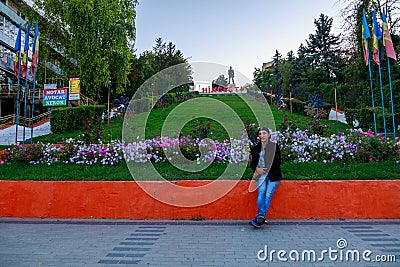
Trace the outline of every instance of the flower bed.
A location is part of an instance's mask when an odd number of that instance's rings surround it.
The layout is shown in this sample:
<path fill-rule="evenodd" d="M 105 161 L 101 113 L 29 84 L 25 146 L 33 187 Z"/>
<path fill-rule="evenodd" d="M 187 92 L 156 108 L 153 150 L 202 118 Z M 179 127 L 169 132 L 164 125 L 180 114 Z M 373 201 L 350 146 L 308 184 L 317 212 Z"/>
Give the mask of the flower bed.
<path fill-rule="evenodd" d="M 204 191 L 194 195 L 180 195 L 175 191 L 166 189 L 171 183 L 185 187 L 201 187 L 211 181 L 115 182 L 62 182 L 0 181 L 0 217 L 82 218 L 176 219 L 250 219 L 256 211 L 256 193 L 248 191 L 251 181 L 217 181 L 221 183 L 236 183 L 233 189 L 219 199 L 203 206 L 193 207 L 178 207 L 159 202 L 144 192 L 139 183 L 145 183 L 153 189 L 154 194 L 165 194 L 175 200 L 188 197 L 207 198 L 213 191 Z M 248 160 L 249 141 L 245 138 L 237 140 L 205 142 L 187 137 L 176 139 L 158 137 L 153 139 L 126 144 L 116 141 L 106 144 L 86 144 L 81 141 L 69 139 L 61 144 L 47 144 L 37 143 L 30 146 L 15 146 L 7 150 L 3 156 L 7 165 L 16 162 L 28 162 L 34 164 L 52 164 L 59 161 L 65 164 L 113 165 L 124 160 L 139 162 L 157 162 L 169 160 L 179 151 L 188 158 L 200 162 L 240 163 Z M 400 218 L 399 180 L 362 181 L 358 180 L 349 181 L 282 181 L 275 195 L 268 218 L 294 219 L 383 218 Z M 381 136 L 376 137 L 369 132 L 354 131 L 347 135 L 341 133 L 328 137 L 321 137 L 309 134 L 305 131 L 296 130 L 277 133 L 273 137 L 280 142 L 284 160 L 298 162 L 324 162 L 328 164 L 335 161 L 348 162 L 374 162 L 392 159 L 399 159 L 399 143 Z M 198 153 L 205 149 L 206 153 Z"/>
<path fill-rule="evenodd" d="M 204 142 L 198 138 L 193 139 L 189 136 L 178 138 L 159 137 L 125 144 L 118 140 L 105 144 L 100 141 L 96 144 L 87 144 L 83 141 L 68 139 L 60 144 L 49 144 L 37 143 L 30 146 L 16 145 L 4 152 L 3 159 L 5 163 L 22 162 L 36 164 L 51 164 L 57 162 L 62 162 L 66 164 L 91 164 L 114 165 L 122 161 L 146 162 L 151 161 L 155 163 L 168 160 L 181 154 L 189 160 L 200 162 L 242 163 L 248 161 L 249 147 L 253 144 L 246 136 L 241 140 L 232 140 Z M 310 134 L 306 131 L 296 129 L 295 131 L 276 132 L 273 137 L 281 146 L 283 161 L 302 162 L 322 162 L 327 163 L 336 161 L 345 162 L 379 162 L 385 160 L 396 160 L 400 163 L 400 138 L 397 142 L 393 140 L 380 135 L 375 137 L 370 131 L 354 130 L 346 135 L 342 133 L 328 137 L 321 137 L 315 134 Z"/>

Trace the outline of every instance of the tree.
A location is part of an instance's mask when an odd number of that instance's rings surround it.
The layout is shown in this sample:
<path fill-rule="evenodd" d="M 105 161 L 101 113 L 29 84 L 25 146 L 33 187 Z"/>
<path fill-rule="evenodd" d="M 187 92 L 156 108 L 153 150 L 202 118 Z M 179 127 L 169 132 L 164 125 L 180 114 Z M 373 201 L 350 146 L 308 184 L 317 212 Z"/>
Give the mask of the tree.
<path fill-rule="evenodd" d="M 68 70 L 68 76 L 76 75 L 80 76 L 83 93 L 97 100 L 101 100 L 101 94 L 107 87 L 108 81 L 111 80 L 115 93 L 122 94 L 128 81 L 127 76 L 129 70 L 135 36 L 135 19 L 136 15 L 135 8 L 138 3 L 137 0 L 71 0 L 67 1 L 53 0 L 34 0 L 35 5 L 42 11 L 40 19 L 38 14 L 28 19 L 33 20 L 44 19 L 47 25 L 46 30 L 40 29 L 42 39 L 51 41 L 56 48 L 67 58 L 74 62 L 74 68 Z"/>
<path fill-rule="evenodd" d="M 287 55 L 287 60 L 291 62 L 293 62 L 295 60 L 295 56 L 292 50 L 288 52 Z"/>
<path fill-rule="evenodd" d="M 309 55 L 311 59 L 311 66 L 315 69 L 321 69 L 329 73 L 333 72 L 337 72 L 338 68 L 339 54 L 339 47 L 340 35 L 336 36 L 331 33 L 333 19 L 329 18 L 325 15 L 321 14 L 319 18 L 313 21 L 316 27 L 316 33 L 309 35 L 309 40 L 306 40 L 307 46 L 306 50 Z"/>
<path fill-rule="evenodd" d="M 368 13 L 373 6 L 380 12 L 384 7 L 388 15 L 388 22 L 391 27 L 391 34 L 400 35 L 400 7 L 397 0 L 389 0 L 383 1 L 377 0 L 371 1 L 373 0 L 338 0 L 338 4 L 343 6 L 340 13 L 343 21 L 342 25 L 342 29 L 344 33 L 344 39 L 345 41 L 342 45 L 343 48 L 353 51 L 353 52 L 357 50 L 359 37 L 360 36 L 361 28 L 360 21 L 361 23 L 361 14 L 360 10 L 365 9 Z"/>
<path fill-rule="evenodd" d="M 310 60 L 308 56 L 307 55 L 306 47 L 302 44 L 301 44 L 297 52 L 298 57 L 294 59 L 292 67 L 292 78 L 291 76 L 292 85 L 296 87 L 300 85 L 304 81 L 303 78 L 307 69 L 308 68 L 310 64 Z"/>
<path fill-rule="evenodd" d="M 128 96 L 133 96 L 141 85 L 148 79 L 157 73 L 169 67 L 182 63 L 187 65 L 185 70 L 181 73 L 176 73 L 174 77 L 164 77 L 167 83 L 174 84 L 174 80 L 184 81 L 185 80 L 190 80 L 191 71 L 190 66 L 181 51 L 171 42 L 167 43 L 163 42 L 162 38 L 157 38 L 155 46 L 153 46 L 152 51 L 145 51 L 140 54 L 138 58 L 134 57 L 131 62 L 131 72 L 129 76 L 130 84 L 128 91 Z M 136 96 L 139 97 L 144 97 L 149 96 L 152 94 L 158 94 L 154 91 L 152 92 L 147 92 L 146 95 Z M 171 91 L 181 91 L 185 88 L 179 87 Z"/>
<path fill-rule="evenodd" d="M 341 12 L 341 16 L 344 23 L 342 25 L 344 39 L 345 41 L 342 45 L 342 52 L 346 55 L 345 62 L 346 66 L 343 77 L 345 83 L 349 85 L 355 97 L 361 106 L 371 105 L 371 96 L 369 87 L 369 78 L 368 71 L 365 65 L 361 44 L 361 24 L 363 11 L 365 9 L 368 23 L 370 23 L 370 19 L 372 15 L 372 10 L 375 9 L 380 13 L 385 8 L 392 38 L 393 43 L 395 47 L 395 51 L 399 51 L 400 47 L 400 7 L 397 0 L 388 0 L 384 1 L 376 0 L 375 1 L 369 0 L 339 0 L 339 4 L 343 5 Z M 398 64 L 391 65 L 392 81 L 397 79 L 396 75 L 397 73 Z M 381 60 L 383 72 L 387 69 L 386 60 Z M 372 73 L 377 73 L 376 65 L 372 63 Z M 384 79 L 388 76 L 383 73 L 382 77 Z M 385 52 L 381 51 L 381 56 L 384 56 Z M 383 49 L 381 42 L 379 47 Z M 378 86 L 375 78 L 375 86 Z M 371 48 L 371 40 L 369 44 Z M 382 81 L 385 83 L 388 81 Z"/>
<path fill-rule="evenodd" d="M 282 95 L 286 96 L 287 95 L 288 97 L 291 89 L 294 84 L 293 73 L 295 58 L 293 51 L 289 51 L 287 54 L 287 59 L 282 62 L 280 67 L 280 71 L 282 76 Z"/>
<path fill-rule="evenodd" d="M 225 77 L 224 74 L 220 74 L 222 75 L 219 75 L 217 79 L 213 81 L 213 84 L 215 84 L 219 86 L 225 87 L 228 86 L 228 78 Z"/>
<path fill-rule="evenodd" d="M 126 95 L 130 98 L 134 95 L 139 87 L 149 78 L 156 73 L 154 64 L 155 60 L 154 53 L 147 51 L 145 51 L 138 56 L 140 57 L 134 57 L 131 62 L 131 71 L 128 77 L 130 83 L 127 89 Z"/>
<path fill-rule="evenodd" d="M 279 67 L 282 59 L 282 55 L 280 54 L 278 50 L 276 50 L 275 54 L 273 57 L 273 64 L 274 66 L 272 72 L 272 86 L 275 90 L 275 93 L 279 93 L 281 91 L 282 79 L 281 73 Z"/>
<path fill-rule="evenodd" d="M 154 61 L 154 68 L 156 72 L 160 71 L 168 67 L 182 63 L 186 63 L 187 62 L 183 55 L 183 53 L 178 49 L 176 49 L 176 45 L 171 42 L 167 43 L 163 42 L 162 38 L 158 38 L 155 40 L 157 44 L 153 47 Z"/>
<path fill-rule="evenodd" d="M 281 92 L 283 96 L 288 96 L 291 84 L 290 83 L 292 75 L 292 62 L 288 60 L 283 60 L 280 64 L 280 66 L 279 67 L 282 79 L 282 92 Z"/>
<path fill-rule="evenodd" d="M 271 78 L 271 70 L 266 69 L 266 70 L 261 71 L 260 69 L 256 68 L 253 74 L 254 79 L 253 80 L 254 84 L 258 87 L 258 89 L 264 92 L 271 92 L 271 87 L 272 83 Z"/>

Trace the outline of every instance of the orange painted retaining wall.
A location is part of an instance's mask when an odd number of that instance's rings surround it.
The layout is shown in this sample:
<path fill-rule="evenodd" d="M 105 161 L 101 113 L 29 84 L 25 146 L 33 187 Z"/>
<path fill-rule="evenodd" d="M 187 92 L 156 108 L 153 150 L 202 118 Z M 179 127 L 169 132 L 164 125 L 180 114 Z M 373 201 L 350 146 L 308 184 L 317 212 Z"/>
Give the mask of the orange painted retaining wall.
<path fill-rule="evenodd" d="M 142 190 L 135 181 L 118 182 L 76 181 L 0 181 L 0 217 L 43 218 L 118 218 L 141 219 L 192 219 L 196 218 L 213 219 L 245 219 L 252 218 L 256 212 L 256 192 L 249 193 L 250 181 L 239 181 L 229 193 L 212 203 L 197 207 L 177 207 L 162 203 L 154 199 Z M 354 180 L 350 181 L 282 181 L 275 194 L 267 217 L 285 219 L 314 219 L 387 218 L 400 218 L 400 180 L 370 181 Z M 139 182 L 156 189 L 161 189 L 163 194 L 169 194 L 171 198 L 187 196 L 178 196 L 172 191 L 168 192 L 165 186 L 167 182 Z M 211 181 L 176 181 L 174 184 L 186 187 L 198 187 L 207 184 Z M 236 183 L 236 181 L 219 181 L 219 183 Z M 199 194 L 191 197 L 209 197 Z"/>

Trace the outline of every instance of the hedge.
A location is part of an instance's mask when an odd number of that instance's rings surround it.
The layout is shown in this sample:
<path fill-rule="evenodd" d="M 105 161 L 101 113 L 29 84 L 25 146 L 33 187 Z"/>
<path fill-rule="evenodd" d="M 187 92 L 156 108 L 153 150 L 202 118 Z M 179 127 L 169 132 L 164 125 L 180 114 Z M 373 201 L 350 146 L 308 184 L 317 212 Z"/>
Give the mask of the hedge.
<path fill-rule="evenodd" d="M 101 122 L 101 117 L 105 109 L 105 105 L 89 105 L 87 106 L 69 107 L 65 107 L 52 110 L 51 115 L 51 131 L 54 133 L 62 133 L 75 132 L 73 131 L 84 129 L 85 119 L 88 118 L 92 121 L 97 121 Z"/>
<path fill-rule="evenodd" d="M 370 107 L 366 107 L 359 109 L 345 109 L 346 119 L 347 123 L 351 125 L 353 121 L 357 120 L 359 123 L 359 127 L 367 129 L 374 129 L 374 118 L 373 109 Z M 375 107 L 376 121 L 378 133 L 384 129 L 382 109 L 379 105 Z M 392 122 L 392 115 L 391 110 L 385 107 L 385 116 L 387 131 L 392 132 L 393 131 Z M 395 125 L 399 125 L 400 122 L 400 118 L 399 114 L 395 114 Z"/>

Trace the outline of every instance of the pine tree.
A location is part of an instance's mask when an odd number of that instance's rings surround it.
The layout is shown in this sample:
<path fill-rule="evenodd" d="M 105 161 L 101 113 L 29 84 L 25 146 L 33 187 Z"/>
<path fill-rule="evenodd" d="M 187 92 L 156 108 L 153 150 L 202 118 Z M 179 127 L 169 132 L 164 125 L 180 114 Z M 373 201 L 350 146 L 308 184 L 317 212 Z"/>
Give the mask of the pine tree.
<path fill-rule="evenodd" d="M 280 64 L 282 60 L 282 56 L 279 52 L 277 49 L 273 57 L 273 61 L 272 80 L 272 86 L 274 89 L 276 94 L 277 93 L 281 93 L 282 77 L 279 67 Z"/>
<path fill-rule="evenodd" d="M 316 27 L 316 31 L 315 34 L 309 34 L 309 40 L 306 40 L 307 46 L 306 51 L 312 60 L 311 65 L 313 69 L 321 69 L 329 73 L 334 72 L 338 69 L 339 55 L 339 49 L 340 35 L 336 36 L 331 33 L 333 19 L 323 14 L 321 14 L 319 18 L 314 20 L 314 23 Z"/>

